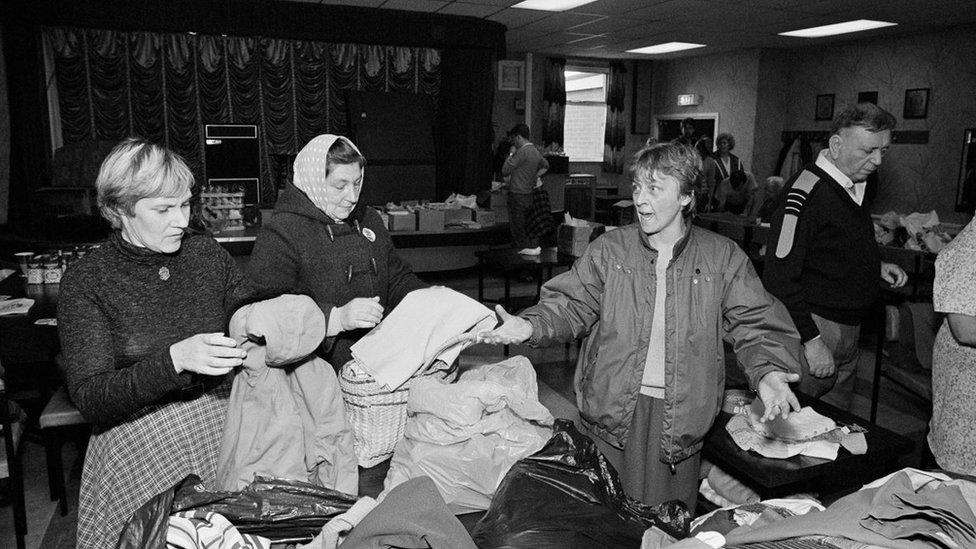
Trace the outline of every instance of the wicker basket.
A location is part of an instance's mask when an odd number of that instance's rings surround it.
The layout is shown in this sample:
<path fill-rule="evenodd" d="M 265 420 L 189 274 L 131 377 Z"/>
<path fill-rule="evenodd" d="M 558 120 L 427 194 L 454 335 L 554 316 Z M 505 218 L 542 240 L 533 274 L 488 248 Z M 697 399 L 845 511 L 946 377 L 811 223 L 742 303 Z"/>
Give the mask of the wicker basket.
<path fill-rule="evenodd" d="M 340 387 L 345 406 L 346 417 L 353 430 L 355 442 L 355 451 L 361 467 L 368 468 L 382 462 L 392 456 L 396 445 L 404 434 L 407 412 L 406 406 L 410 387 L 419 378 L 435 376 L 448 382 L 457 376 L 457 362 L 449 370 L 432 370 L 422 369 L 396 390 L 390 391 L 368 374 L 355 367 L 355 361 L 349 361 L 341 368 L 339 378 Z"/>

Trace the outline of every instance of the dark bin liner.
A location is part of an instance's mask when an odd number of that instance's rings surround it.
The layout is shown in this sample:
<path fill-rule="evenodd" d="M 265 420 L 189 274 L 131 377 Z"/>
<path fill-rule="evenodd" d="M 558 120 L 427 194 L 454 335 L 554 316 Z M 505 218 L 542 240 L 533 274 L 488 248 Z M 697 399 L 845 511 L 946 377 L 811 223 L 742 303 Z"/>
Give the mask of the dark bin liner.
<path fill-rule="evenodd" d="M 496 492 L 487 512 L 474 528 L 473 539 L 480 548 L 547 548 L 640 547 L 643 533 L 649 527 L 656 526 L 677 539 L 687 538 L 692 517 L 683 502 L 675 500 L 650 507 L 626 496 L 616 471 L 596 448 L 592 440 L 578 431 L 570 420 L 556 420 L 554 435 L 540 451 L 516 463 L 508 472 Z"/>
<path fill-rule="evenodd" d="M 357 499 L 355 496 L 303 482 L 256 475 L 255 480 L 243 490 L 234 492 L 206 491 L 197 475 L 188 475 L 184 480 L 165 492 L 159 494 L 136 511 L 121 534 L 117 549 L 164 548 L 169 516 L 174 513 L 191 510 L 218 513 L 224 516 L 242 532 L 264 536 L 273 540 L 309 540 L 319 533 L 323 525 L 331 518 L 348 510 Z"/>

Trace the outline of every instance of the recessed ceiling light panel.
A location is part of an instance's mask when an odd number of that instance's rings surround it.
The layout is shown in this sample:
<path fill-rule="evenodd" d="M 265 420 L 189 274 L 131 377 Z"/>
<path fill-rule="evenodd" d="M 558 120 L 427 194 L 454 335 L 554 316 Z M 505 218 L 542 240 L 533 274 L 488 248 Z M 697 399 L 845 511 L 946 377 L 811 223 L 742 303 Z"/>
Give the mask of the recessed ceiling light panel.
<path fill-rule="evenodd" d="M 659 54 L 668 53 L 704 47 L 706 46 L 704 44 L 700 44 L 680 42 L 669 42 L 650 46 L 627 50 L 628 53 L 651 54 Z"/>
<path fill-rule="evenodd" d="M 527 9 L 546 11 L 565 11 L 576 7 L 594 2 L 596 0 L 525 0 L 510 7 L 514 8 Z"/>
<path fill-rule="evenodd" d="M 813 38 L 837 35 L 874 29 L 897 25 L 897 23 L 861 19 L 828 25 L 797 30 L 779 33 L 780 35 L 793 37 L 808 38 Z"/>

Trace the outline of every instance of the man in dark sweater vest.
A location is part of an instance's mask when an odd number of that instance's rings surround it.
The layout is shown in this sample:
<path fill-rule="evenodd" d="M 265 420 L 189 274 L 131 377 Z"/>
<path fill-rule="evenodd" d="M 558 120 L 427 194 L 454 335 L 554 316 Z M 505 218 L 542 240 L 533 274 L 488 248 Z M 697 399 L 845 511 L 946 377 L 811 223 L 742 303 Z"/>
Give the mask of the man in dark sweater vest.
<path fill-rule="evenodd" d="M 901 287 L 907 280 L 907 274 L 897 265 L 881 261 L 869 210 L 863 203 L 866 178 L 878 168 L 890 144 L 895 120 L 891 114 L 872 104 L 862 103 L 842 110 L 835 119 L 828 144 L 815 161 L 793 176 L 785 187 L 772 220 L 772 229 L 765 257 L 764 280 L 767 289 L 786 305 L 800 334 L 803 345 L 803 369 L 800 390 L 844 409 L 850 409 L 856 373 L 860 321 L 878 297 L 879 276 L 893 287 Z"/>

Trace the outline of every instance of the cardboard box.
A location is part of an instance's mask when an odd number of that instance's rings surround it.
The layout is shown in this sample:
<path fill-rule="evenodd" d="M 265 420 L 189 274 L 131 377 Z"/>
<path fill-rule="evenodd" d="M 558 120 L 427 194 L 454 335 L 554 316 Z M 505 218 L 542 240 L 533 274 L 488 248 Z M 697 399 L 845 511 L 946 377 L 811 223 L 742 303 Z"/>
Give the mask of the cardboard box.
<path fill-rule="evenodd" d="M 477 223 L 483 227 L 493 226 L 496 222 L 495 212 L 491 210 L 473 210 L 473 220 Z"/>
<path fill-rule="evenodd" d="M 465 208 L 459 208 L 457 209 L 448 209 L 444 210 L 445 216 L 445 225 L 459 224 L 472 221 L 472 210 Z"/>
<path fill-rule="evenodd" d="M 445 211 L 433 209 L 421 209 L 417 211 L 417 225 L 418 231 L 441 232 L 445 231 Z"/>
<path fill-rule="evenodd" d="M 605 232 L 605 228 L 603 224 L 591 222 L 587 222 L 587 227 L 580 227 L 561 224 L 557 230 L 557 248 L 559 252 L 577 257 L 581 255 L 590 242 Z"/>
<path fill-rule="evenodd" d="M 417 218 L 415 214 L 411 212 L 401 211 L 388 212 L 389 218 L 389 231 L 417 231 Z"/>

